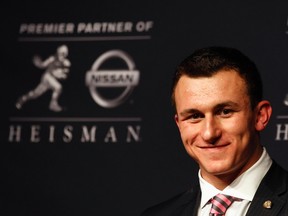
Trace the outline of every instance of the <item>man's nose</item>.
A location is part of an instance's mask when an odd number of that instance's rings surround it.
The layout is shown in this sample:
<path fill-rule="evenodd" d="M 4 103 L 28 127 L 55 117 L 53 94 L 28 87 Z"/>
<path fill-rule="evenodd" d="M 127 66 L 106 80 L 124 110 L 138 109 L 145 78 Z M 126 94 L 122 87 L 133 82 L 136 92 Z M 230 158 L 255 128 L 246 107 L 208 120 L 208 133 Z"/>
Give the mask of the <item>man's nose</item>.
<path fill-rule="evenodd" d="M 220 124 L 215 118 L 211 117 L 207 117 L 203 122 L 202 135 L 203 140 L 207 142 L 207 143 L 214 144 L 218 140 L 221 135 L 221 131 Z"/>

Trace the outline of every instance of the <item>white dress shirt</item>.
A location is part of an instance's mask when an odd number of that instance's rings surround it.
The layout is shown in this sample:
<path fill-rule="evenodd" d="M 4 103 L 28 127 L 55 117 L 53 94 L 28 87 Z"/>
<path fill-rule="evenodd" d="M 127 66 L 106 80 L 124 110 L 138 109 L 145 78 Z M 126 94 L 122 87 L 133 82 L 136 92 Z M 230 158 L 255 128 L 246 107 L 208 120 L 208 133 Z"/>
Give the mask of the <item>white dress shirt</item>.
<path fill-rule="evenodd" d="M 201 191 L 202 195 L 200 205 L 198 211 L 198 216 L 208 216 L 211 208 L 211 203 L 208 201 L 217 194 L 221 193 L 233 196 L 244 200 L 240 201 L 234 201 L 230 207 L 227 210 L 225 216 L 242 216 L 246 214 L 249 207 L 259 185 L 261 181 L 269 169 L 272 163 L 272 161 L 265 148 L 263 146 L 263 151 L 262 155 L 258 161 L 251 167 L 243 173 L 238 177 L 229 185 L 222 191 L 219 190 L 212 185 L 206 181 L 201 177 L 201 169 L 198 173 Z"/>

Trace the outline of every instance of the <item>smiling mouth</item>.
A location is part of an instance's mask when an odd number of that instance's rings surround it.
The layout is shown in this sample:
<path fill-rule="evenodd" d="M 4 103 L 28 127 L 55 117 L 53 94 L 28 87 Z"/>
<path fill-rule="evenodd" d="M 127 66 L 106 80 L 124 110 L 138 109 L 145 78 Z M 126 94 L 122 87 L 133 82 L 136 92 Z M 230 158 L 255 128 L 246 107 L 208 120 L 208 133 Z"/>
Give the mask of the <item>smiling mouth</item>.
<path fill-rule="evenodd" d="M 215 145 L 203 146 L 199 148 L 203 149 L 221 149 L 228 146 L 230 144 L 226 144 L 222 145 Z"/>

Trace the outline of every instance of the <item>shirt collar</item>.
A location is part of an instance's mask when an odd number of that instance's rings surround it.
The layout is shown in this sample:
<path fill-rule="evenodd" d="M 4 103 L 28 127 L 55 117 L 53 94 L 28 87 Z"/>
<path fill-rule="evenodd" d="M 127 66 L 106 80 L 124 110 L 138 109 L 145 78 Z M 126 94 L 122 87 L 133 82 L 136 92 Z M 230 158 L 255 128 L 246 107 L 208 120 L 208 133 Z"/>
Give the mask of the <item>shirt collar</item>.
<path fill-rule="evenodd" d="M 201 199 L 200 207 L 203 208 L 212 197 L 221 192 L 222 193 L 246 200 L 252 201 L 252 200 L 261 181 L 269 169 L 272 163 L 272 161 L 265 148 L 263 146 L 263 151 L 261 156 L 259 160 L 251 167 L 243 173 L 238 177 L 229 185 L 222 191 L 219 190 L 209 183 L 202 178 L 201 174 L 201 170 L 198 171 L 198 175 L 202 194 Z"/>

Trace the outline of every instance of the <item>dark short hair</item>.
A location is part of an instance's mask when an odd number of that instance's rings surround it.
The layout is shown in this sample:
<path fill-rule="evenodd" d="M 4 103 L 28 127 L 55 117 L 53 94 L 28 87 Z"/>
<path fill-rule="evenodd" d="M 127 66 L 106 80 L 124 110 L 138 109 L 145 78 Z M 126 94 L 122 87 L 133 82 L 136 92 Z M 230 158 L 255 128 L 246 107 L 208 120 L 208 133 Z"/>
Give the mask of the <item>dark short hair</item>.
<path fill-rule="evenodd" d="M 209 47 L 205 48 L 199 49 L 193 53 L 182 61 L 176 68 L 172 82 L 171 96 L 172 104 L 175 108 L 175 88 L 180 78 L 184 75 L 191 77 L 210 77 L 221 70 L 234 70 L 242 77 L 246 84 L 251 106 L 254 108 L 258 102 L 262 100 L 262 82 L 261 77 L 255 63 L 242 53 L 238 50 L 234 48 L 224 47 Z"/>

